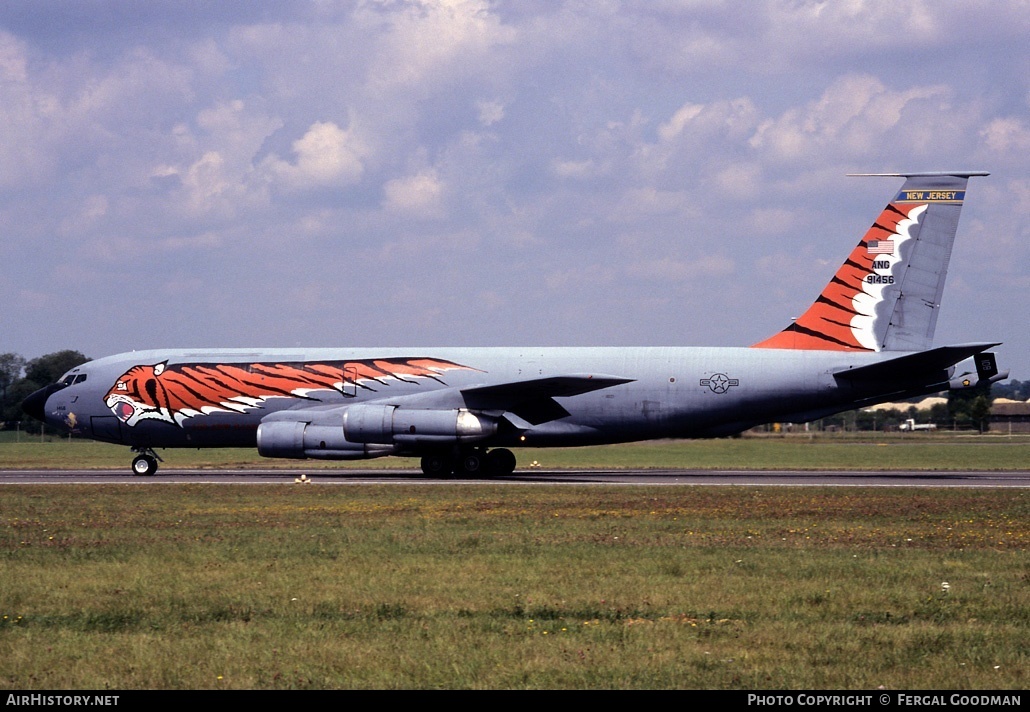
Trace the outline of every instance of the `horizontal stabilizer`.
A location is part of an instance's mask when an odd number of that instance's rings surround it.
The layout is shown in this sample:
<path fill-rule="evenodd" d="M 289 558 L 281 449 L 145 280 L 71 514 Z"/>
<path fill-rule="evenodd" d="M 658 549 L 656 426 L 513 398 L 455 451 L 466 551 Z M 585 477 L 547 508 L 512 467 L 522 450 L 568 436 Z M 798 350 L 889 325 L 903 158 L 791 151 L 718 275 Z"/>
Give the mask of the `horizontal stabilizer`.
<path fill-rule="evenodd" d="M 917 378 L 927 374 L 947 369 L 965 359 L 998 345 L 998 343 L 974 343 L 939 347 L 921 352 L 908 354 L 888 360 L 835 372 L 833 376 L 853 381 L 896 381 Z"/>

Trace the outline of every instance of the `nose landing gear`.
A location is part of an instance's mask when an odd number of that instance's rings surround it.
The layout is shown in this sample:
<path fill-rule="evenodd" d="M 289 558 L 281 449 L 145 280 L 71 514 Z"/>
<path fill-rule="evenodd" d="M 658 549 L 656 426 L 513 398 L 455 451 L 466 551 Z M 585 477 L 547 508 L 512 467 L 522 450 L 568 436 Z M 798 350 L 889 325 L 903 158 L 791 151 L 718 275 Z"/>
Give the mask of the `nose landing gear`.
<path fill-rule="evenodd" d="M 131 468 L 135 476 L 151 476 L 157 473 L 158 463 L 163 461 L 152 448 L 134 447 L 131 451 L 139 453 L 132 461 Z"/>

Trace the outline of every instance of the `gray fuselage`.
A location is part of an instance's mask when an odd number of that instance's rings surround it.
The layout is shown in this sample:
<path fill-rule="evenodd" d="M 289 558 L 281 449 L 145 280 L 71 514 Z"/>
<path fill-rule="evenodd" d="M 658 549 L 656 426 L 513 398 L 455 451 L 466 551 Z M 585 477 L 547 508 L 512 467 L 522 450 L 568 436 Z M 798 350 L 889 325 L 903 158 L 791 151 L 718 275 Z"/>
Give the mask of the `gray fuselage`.
<path fill-rule="evenodd" d="M 46 423 L 101 440 L 139 447 L 255 447 L 258 426 L 275 413 L 273 420 L 308 414 L 341 414 L 355 404 L 372 402 L 412 410 L 471 409 L 507 418 L 517 426 L 495 433 L 478 444 L 485 446 L 568 446 L 656 439 L 724 436 L 772 421 L 802 422 L 865 404 L 946 387 L 950 372 L 933 372 L 911 382 L 888 380 L 856 384 L 838 376 L 850 369 L 896 358 L 905 354 L 741 348 L 644 347 L 528 348 L 448 348 L 163 350 L 132 352 L 96 360 L 72 370 L 65 379 L 72 384 L 48 394 L 43 408 Z M 284 393 L 233 409 L 212 405 L 176 422 L 144 419 L 128 426 L 105 399 L 122 376 L 135 367 L 163 364 L 169 370 L 181 365 L 308 363 L 374 362 L 388 360 L 438 359 L 462 366 L 430 378 L 389 377 L 357 381 L 352 387 L 314 389 L 299 397 Z M 476 408 L 467 393 L 492 384 L 526 384 L 570 374 L 578 378 L 613 377 L 624 382 L 571 396 L 540 397 L 558 405 L 567 414 L 530 423 L 502 404 Z M 423 449 L 416 446 L 399 450 L 416 454 Z"/>

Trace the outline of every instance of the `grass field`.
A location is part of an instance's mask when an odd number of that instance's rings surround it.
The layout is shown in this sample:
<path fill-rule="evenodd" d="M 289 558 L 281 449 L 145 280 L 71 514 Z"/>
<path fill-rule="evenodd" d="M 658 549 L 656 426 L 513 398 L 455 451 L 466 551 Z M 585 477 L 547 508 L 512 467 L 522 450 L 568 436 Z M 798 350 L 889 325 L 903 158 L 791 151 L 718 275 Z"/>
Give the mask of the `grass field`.
<path fill-rule="evenodd" d="M 0 511 L 0 687 L 7 689 L 424 689 L 1026 689 L 1030 667 L 1030 494 L 1024 490 L 722 487 L 420 486 L 169 485 L 158 488 L 110 485 L 4 486 Z M 519 451 L 522 465 L 535 459 L 547 468 L 626 467 L 1018 470 L 1029 467 L 1030 437 L 851 434 L 670 442 L 577 449 Z M 0 467 L 128 467 L 128 449 L 85 441 L 0 441 Z M 168 450 L 166 467 L 416 467 L 415 461 L 393 458 L 353 463 L 268 461 L 246 450 Z"/>
<path fill-rule="evenodd" d="M 5 487 L 0 532 L 0 686 L 8 689 L 437 688 L 661 689 L 1026 689 L 1030 667 L 1030 494 L 1023 490 L 643 487 L 366 486 L 344 487 L 180 485 L 160 487 L 63 485 Z"/>

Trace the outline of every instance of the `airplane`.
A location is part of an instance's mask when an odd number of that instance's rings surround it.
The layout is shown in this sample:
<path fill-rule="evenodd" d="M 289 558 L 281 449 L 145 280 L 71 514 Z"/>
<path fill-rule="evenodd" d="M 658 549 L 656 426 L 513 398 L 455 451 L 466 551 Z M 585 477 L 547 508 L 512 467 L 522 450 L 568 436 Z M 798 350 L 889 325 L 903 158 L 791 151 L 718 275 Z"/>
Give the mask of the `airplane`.
<path fill-rule="evenodd" d="M 129 446 L 135 454 L 131 467 L 136 475 L 154 475 L 161 460 L 155 448 L 255 447 L 262 457 L 346 461 L 392 455 L 418 458 L 426 476 L 505 476 L 517 468 L 513 447 L 583 446 L 667 438 L 727 437 L 770 422 L 807 422 L 847 410 L 948 390 L 963 390 L 1004 379 L 990 350 L 1001 342 L 932 346 L 947 269 L 969 177 L 989 175 L 981 171 L 856 174 L 906 179 L 811 306 L 782 330 L 749 347 L 349 348 L 146 350 L 89 361 L 29 396 L 22 405 L 27 414 L 67 433 Z M 958 365 L 969 358 L 975 365 L 956 375 Z"/>

